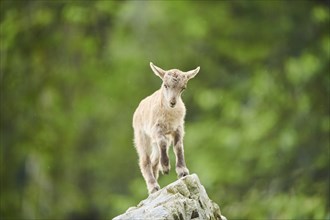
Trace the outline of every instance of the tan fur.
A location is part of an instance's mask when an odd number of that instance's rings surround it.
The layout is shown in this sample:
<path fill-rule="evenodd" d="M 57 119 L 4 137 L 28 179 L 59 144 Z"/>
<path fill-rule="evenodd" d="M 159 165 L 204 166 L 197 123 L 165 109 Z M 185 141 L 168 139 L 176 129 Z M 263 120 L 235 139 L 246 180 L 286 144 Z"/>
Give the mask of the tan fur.
<path fill-rule="evenodd" d="M 183 144 L 184 128 L 184 120 L 186 109 L 181 98 L 181 94 L 189 79 L 193 78 L 199 72 L 199 67 L 194 70 L 185 72 L 175 69 L 168 70 L 166 71 L 150 63 L 150 67 L 156 75 L 160 77 L 163 81 L 161 88 L 141 101 L 133 116 L 134 140 L 136 149 L 139 156 L 139 163 L 142 174 L 146 182 L 149 194 L 161 189 L 157 182 L 160 168 L 162 173 L 168 174 L 170 167 L 168 152 L 169 147 L 172 143 L 176 157 L 176 172 L 179 178 L 188 175 L 189 171 L 186 167 L 184 156 Z"/>

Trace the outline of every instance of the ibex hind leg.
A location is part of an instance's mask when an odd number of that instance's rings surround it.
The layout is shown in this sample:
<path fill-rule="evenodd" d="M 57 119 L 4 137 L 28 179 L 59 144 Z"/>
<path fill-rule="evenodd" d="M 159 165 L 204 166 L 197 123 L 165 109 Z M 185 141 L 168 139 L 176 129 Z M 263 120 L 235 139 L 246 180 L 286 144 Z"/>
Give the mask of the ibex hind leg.
<path fill-rule="evenodd" d="M 145 155 L 141 157 L 140 158 L 140 166 L 141 172 L 145 180 L 149 194 L 150 194 L 159 190 L 160 188 L 160 187 L 155 178 L 152 171 L 151 161 L 149 156 Z"/>
<path fill-rule="evenodd" d="M 160 188 L 155 177 L 153 173 L 151 160 L 150 156 L 149 156 L 151 152 L 150 145 L 148 138 L 138 133 L 135 133 L 135 143 L 136 147 L 139 157 L 139 164 L 142 175 L 144 177 L 147 187 L 149 194 L 159 190 Z"/>
<path fill-rule="evenodd" d="M 159 176 L 160 160 L 160 155 L 159 150 L 157 144 L 152 144 L 152 148 L 151 161 L 153 176 L 154 176 L 157 181 Z"/>

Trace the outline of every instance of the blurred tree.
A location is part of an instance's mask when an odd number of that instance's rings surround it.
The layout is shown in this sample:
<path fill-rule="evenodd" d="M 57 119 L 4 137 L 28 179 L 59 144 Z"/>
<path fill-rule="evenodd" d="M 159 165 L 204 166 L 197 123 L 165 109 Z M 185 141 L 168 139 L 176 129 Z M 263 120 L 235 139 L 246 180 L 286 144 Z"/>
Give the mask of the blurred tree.
<path fill-rule="evenodd" d="M 330 78 L 329 71 L 330 43 L 329 28 L 329 1 L 220 1 L 216 2 L 200 1 L 17 1 L 2 0 L 0 17 L 1 26 L 0 67 L 1 93 L 1 165 L 0 169 L 1 185 L 0 219 L 107 219 L 119 214 L 146 196 L 146 190 L 137 165 L 137 156 L 132 143 L 131 117 L 140 100 L 159 88 L 160 82 L 147 67 L 150 61 L 166 69 L 175 68 L 187 70 L 201 65 L 201 73 L 189 86 L 184 98 L 188 110 L 186 124 L 185 151 L 188 168 L 199 175 L 211 198 L 221 205 L 222 211 L 229 219 L 329 219 L 329 109 Z M 161 177 L 162 187 L 176 178 L 173 170 L 169 177 Z"/>

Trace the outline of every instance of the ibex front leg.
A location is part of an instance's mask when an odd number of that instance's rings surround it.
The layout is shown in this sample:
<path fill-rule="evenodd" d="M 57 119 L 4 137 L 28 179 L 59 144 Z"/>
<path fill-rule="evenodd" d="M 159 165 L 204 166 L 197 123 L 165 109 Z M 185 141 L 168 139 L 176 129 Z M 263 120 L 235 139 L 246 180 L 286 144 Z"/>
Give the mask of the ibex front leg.
<path fill-rule="evenodd" d="M 178 176 L 178 178 L 185 177 L 183 176 L 189 175 L 189 170 L 187 169 L 184 157 L 183 138 L 183 129 L 181 126 L 175 131 L 174 136 L 174 150 L 176 157 L 176 172 Z"/>
<path fill-rule="evenodd" d="M 170 165 L 168 153 L 169 142 L 167 138 L 166 137 L 166 130 L 165 126 L 161 125 L 162 124 L 157 124 L 156 127 L 156 132 L 155 137 L 156 135 L 157 144 L 159 148 L 160 152 L 160 158 L 161 170 L 163 174 L 168 174 L 170 169 Z"/>

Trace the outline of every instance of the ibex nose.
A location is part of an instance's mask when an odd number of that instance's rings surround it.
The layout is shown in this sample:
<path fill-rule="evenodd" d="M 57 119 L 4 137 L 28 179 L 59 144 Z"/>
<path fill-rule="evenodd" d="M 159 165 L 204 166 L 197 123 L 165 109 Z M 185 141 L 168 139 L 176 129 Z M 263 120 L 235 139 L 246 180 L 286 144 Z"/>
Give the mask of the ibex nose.
<path fill-rule="evenodd" d="M 171 100 L 173 101 L 170 101 L 170 105 L 172 108 L 176 105 L 176 101 L 175 100 Z"/>

